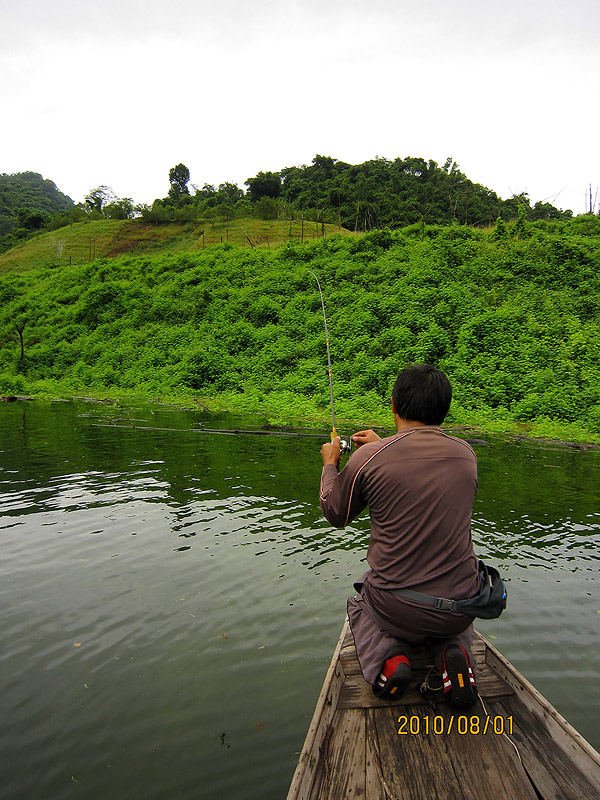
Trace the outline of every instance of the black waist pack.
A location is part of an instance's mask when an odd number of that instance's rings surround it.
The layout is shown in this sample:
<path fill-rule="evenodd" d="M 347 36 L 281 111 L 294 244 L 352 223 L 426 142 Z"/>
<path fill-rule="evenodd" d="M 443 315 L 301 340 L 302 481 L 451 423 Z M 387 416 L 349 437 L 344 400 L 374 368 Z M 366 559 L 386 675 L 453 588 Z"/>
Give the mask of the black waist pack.
<path fill-rule="evenodd" d="M 481 559 L 478 562 L 480 581 L 479 593 L 467 599 L 453 600 L 437 597 L 406 589 L 391 589 L 392 593 L 425 603 L 441 610 L 456 611 L 469 616 L 487 619 L 491 619 L 499 617 L 505 608 L 507 600 L 507 591 L 499 572 L 493 567 L 487 565 Z"/>

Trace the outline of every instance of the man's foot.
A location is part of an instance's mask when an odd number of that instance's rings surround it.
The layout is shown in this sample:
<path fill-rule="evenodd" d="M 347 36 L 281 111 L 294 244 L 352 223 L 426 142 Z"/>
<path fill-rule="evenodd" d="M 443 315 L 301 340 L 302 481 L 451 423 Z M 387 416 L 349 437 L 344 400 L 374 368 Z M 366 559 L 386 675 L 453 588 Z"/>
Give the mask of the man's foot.
<path fill-rule="evenodd" d="M 469 708 L 477 701 L 478 692 L 477 687 L 467 652 L 460 645 L 452 644 L 445 649 L 442 659 L 442 674 L 444 694 L 447 696 L 450 706 L 454 708 Z"/>
<path fill-rule="evenodd" d="M 411 671 L 409 659 L 406 655 L 400 655 L 387 659 L 382 670 L 378 676 L 376 684 L 372 686 L 373 693 L 380 698 L 397 698 L 401 697 L 411 678 Z"/>

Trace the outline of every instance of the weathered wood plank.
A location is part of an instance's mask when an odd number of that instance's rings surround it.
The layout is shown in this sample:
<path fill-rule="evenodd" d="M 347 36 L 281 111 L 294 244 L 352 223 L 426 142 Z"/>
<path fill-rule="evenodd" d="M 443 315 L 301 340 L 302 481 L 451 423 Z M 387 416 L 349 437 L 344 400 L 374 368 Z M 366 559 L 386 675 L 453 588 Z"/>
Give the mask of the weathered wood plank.
<path fill-rule="evenodd" d="M 484 736 L 485 714 L 481 709 L 461 716 L 451 709 L 443 708 L 439 714 L 424 711 L 422 707 L 409 706 L 402 709 L 402 715 L 392 708 L 367 710 L 367 765 L 372 760 L 378 767 L 371 772 L 379 774 L 380 784 L 389 796 L 401 800 L 422 800 L 429 797 L 438 800 L 500 800 L 539 800 L 511 744 L 500 736 L 496 736 L 490 726 Z"/>
<path fill-rule="evenodd" d="M 349 625 L 347 625 L 345 634 L 343 640 L 342 645 L 342 649 L 346 648 L 346 647 L 350 646 L 354 647 L 354 639 Z"/>
<path fill-rule="evenodd" d="M 344 671 L 346 675 L 360 674 L 361 672 L 359 664 L 354 646 L 347 646 L 342 648 L 340 655 L 340 659 L 343 665 Z"/>
<path fill-rule="evenodd" d="M 366 711 L 366 738 L 365 761 L 365 796 L 366 800 L 389 800 L 394 796 L 386 785 L 377 736 L 377 732 L 373 730 L 372 721 L 369 716 L 370 712 Z"/>
<path fill-rule="evenodd" d="M 369 800 L 423 800 L 428 797 L 440 800 L 505 800 L 539 800 L 514 748 L 506 738 L 494 732 L 493 725 L 489 725 L 484 735 L 486 713 L 481 709 L 462 714 L 445 707 L 436 714 L 419 706 L 408 706 L 400 710 L 382 707 L 365 710 L 346 709 L 336 713 L 322 752 L 323 757 L 315 773 L 310 800 L 342 800 L 349 798 L 365 797 Z M 572 795 L 553 794 L 544 797 L 556 799 Z"/>
<path fill-rule="evenodd" d="M 366 721 L 364 713 L 359 710 L 342 710 L 336 714 L 324 747 L 322 763 L 316 773 L 309 800 L 346 800 L 346 798 L 365 798 L 365 737 Z"/>
<path fill-rule="evenodd" d="M 304 800 L 309 797 L 314 775 L 315 767 L 322 761 L 321 752 L 337 707 L 339 696 L 345 677 L 339 655 L 348 627 L 347 620 L 343 626 L 340 638 L 335 648 L 313 716 L 288 793 L 288 800 Z"/>
<path fill-rule="evenodd" d="M 523 757 L 529 772 L 548 797 L 600 798 L 600 754 L 558 712 L 515 668 L 501 653 L 488 642 L 486 658 L 488 663 L 514 690 L 515 694 L 512 700 L 506 699 L 505 708 L 511 709 L 514 715 L 519 717 L 522 736 L 519 747 L 523 749 Z M 552 752 L 553 766 L 547 764 L 549 751 Z M 561 788 L 559 794 L 552 793 L 557 782 Z M 581 791 L 577 781 L 581 782 Z"/>
<path fill-rule="evenodd" d="M 499 715 L 506 719 L 512 717 L 512 734 L 509 738 L 513 740 L 519 751 L 524 767 L 540 796 L 547 800 L 598 800 L 600 796 L 600 779 L 598 773 L 587 770 L 580 759 L 573 759 L 550 732 L 546 723 L 539 713 L 533 714 L 523 705 L 507 698 L 487 704 L 490 715 Z"/>
<path fill-rule="evenodd" d="M 378 778 L 380 796 L 397 800 L 466 800 L 461 786 L 457 781 L 448 756 L 445 742 L 442 737 L 419 735 L 399 735 L 398 712 L 391 708 L 377 708 L 367 710 L 367 763 L 371 763 L 371 781 L 375 786 Z M 422 714 L 424 709 L 411 706 L 405 708 L 408 717 Z"/>
<path fill-rule="evenodd" d="M 502 735 L 503 721 L 495 726 L 493 721 L 479 703 L 475 706 L 461 713 L 448 707 L 439 710 L 446 721 L 446 744 L 450 762 L 468 800 L 481 800 L 482 796 L 489 800 L 539 800 L 517 751 L 506 736 Z"/>

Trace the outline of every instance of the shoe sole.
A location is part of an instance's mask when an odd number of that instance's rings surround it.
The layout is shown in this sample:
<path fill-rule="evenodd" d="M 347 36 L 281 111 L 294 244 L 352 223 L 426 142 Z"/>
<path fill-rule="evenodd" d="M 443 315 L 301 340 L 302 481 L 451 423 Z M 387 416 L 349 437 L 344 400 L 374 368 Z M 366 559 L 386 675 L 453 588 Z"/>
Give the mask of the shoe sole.
<path fill-rule="evenodd" d="M 468 662 L 466 657 L 462 650 L 458 649 L 446 654 L 445 661 L 445 667 L 448 678 L 450 682 L 450 688 L 447 692 L 450 706 L 454 708 L 466 708 L 470 707 L 476 703 L 478 695 L 477 688 L 471 682 Z"/>

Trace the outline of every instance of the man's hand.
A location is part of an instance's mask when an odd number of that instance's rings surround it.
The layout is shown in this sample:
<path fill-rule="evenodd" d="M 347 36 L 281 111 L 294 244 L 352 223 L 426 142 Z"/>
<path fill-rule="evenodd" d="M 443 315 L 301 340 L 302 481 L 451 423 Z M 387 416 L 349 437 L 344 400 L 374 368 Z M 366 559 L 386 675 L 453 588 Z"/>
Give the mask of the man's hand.
<path fill-rule="evenodd" d="M 362 430 L 355 433 L 351 438 L 355 443 L 357 447 L 359 447 L 364 444 L 378 441 L 382 438 L 372 430 L 368 429 L 369 430 Z"/>
<path fill-rule="evenodd" d="M 321 453 L 324 465 L 331 464 L 337 467 L 341 457 L 339 445 L 340 437 L 337 436 L 329 443 L 324 444 L 321 449 Z"/>

